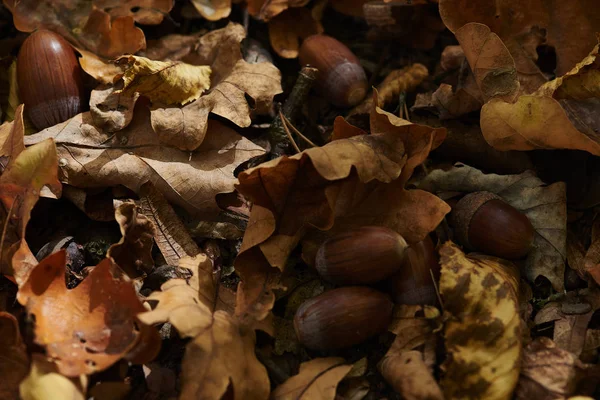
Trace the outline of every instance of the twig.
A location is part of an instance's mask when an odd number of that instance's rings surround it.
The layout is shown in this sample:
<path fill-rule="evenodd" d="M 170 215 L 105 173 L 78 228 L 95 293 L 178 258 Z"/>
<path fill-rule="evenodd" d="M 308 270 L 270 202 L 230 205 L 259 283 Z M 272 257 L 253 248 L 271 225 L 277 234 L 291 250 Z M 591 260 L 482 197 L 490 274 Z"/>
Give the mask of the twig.
<path fill-rule="evenodd" d="M 283 114 L 293 125 L 309 93 L 316 78 L 318 69 L 306 66 L 301 69 L 295 84 L 290 94 L 286 100 L 281 110 Z M 271 146 L 271 157 L 275 158 L 287 153 L 291 143 L 287 134 L 284 128 L 284 123 L 278 114 L 273 121 L 267 133 Z"/>
<path fill-rule="evenodd" d="M 283 120 L 284 124 L 288 126 L 292 131 L 306 142 L 311 146 L 314 147 L 318 147 L 318 145 L 317 145 L 299 131 L 283 114 L 280 114 L 280 116 Z"/>
<path fill-rule="evenodd" d="M 285 132 L 290 142 L 296 151 L 298 153 L 302 152 L 301 151 L 294 140 L 288 128 L 287 123 L 284 122 L 282 125 Z M 279 116 L 282 121 L 287 121 L 287 120 L 280 109 L 279 112 Z"/>

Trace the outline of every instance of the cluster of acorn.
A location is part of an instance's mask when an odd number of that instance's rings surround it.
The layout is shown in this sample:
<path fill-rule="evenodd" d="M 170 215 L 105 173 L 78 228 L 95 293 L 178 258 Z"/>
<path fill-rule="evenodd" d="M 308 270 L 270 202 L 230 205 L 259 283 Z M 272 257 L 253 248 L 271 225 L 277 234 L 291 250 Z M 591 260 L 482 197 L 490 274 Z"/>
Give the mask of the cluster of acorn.
<path fill-rule="evenodd" d="M 324 242 L 317 252 L 315 267 L 322 279 L 340 286 L 308 300 L 299 307 L 294 318 L 294 327 L 299 341 L 308 348 L 317 350 L 338 349 L 354 346 L 386 330 L 391 321 L 393 304 L 388 295 L 368 286 L 387 279 L 394 302 L 401 304 L 436 304 L 436 295 L 434 280 L 439 278 L 440 266 L 430 237 L 411 246 L 397 233 L 387 228 L 378 226 L 366 226 L 337 235 Z M 532 248 L 535 231 L 528 218 L 495 194 L 487 192 L 475 192 L 465 196 L 455 204 L 449 218 L 459 242 L 469 249 L 508 259 L 523 258 Z"/>

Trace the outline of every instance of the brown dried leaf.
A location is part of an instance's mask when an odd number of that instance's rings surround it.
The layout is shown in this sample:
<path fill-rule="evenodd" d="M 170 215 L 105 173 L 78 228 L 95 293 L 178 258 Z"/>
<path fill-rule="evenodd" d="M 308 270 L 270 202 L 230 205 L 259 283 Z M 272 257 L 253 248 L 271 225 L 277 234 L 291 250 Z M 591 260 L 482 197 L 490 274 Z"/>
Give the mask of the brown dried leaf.
<path fill-rule="evenodd" d="M 47 354 L 55 360 L 60 373 L 70 377 L 102 371 L 124 357 L 138 356 L 143 352 L 143 358 L 135 361 L 148 362 L 157 354 L 160 347 L 160 341 L 157 330 L 139 323 L 136 315 L 145 310 L 137 296 L 132 284 L 114 278 L 110 270 L 114 267 L 110 259 L 103 259 L 75 289 L 68 290 L 65 282 L 66 252 L 62 250 L 47 257 L 32 270 L 28 279 L 19 290 L 17 298 L 35 318 L 35 342 L 46 348 Z"/>
<path fill-rule="evenodd" d="M 338 384 L 352 369 L 352 365 L 347 364 L 343 358 L 333 357 L 327 358 L 317 358 L 301 364 L 299 373 L 291 377 L 276 388 L 271 395 L 271 399 L 276 400 L 307 400 L 311 399 L 332 400 L 336 397 L 336 388 Z"/>
<path fill-rule="evenodd" d="M 253 16 L 265 22 L 291 7 L 304 7 L 310 0 L 248 0 L 248 12 Z"/>
<path fill-rule="evenodd" d="M 441 390 L 432 375 L 435 362 L 435 356 L 436 338 L 433 332 L 434 325 L 431 320 L 439 315 L 438 311 L 432 307 L 427 307 L 426 317 L 416 317 L 417 313 L 424 311 L 422 306 L 397 306 L 394 313 L 394 320 L 388 329 L 397 335 L 392 345 L 378 366 L 379 370 L 384 378 L 402 398 L 417 400 L 418 399 L 444 399 Z"/>
<path fill-rule="evenodd" d="M 152 221 L 145 216 L 133 202 L 126 202 L 117 207 L 115 211 L 115 219 L 119 225 L 122 237 L 120 241 L 109 248 L 107 254 L 132 280 L 143 275 L 144 273 L 149 274 L 154 267 L 154 263 L 152 255 L 153 236 L 156 235 L 156 230 Z"/>
<path fill-rule="evenodd" d="M 196 10 L 206 19 L 210 21 L 216 21 L 220 19 L 228 17 L 231 11 L 231 0 L 192 0 L 192 3 Z"/>
<path fill-rule="evenodd" d="M 114 132 L 119 131 L 126 127 L 131 121 L 133 117 L 135 104 L 140 95 L 137 91 L 130 95 L 126 95 L 122 93 L 118 93 L 112 85 L 102 85 L 91 91 L 90 99 L 90 114 L 96 127 L 107 132 Z M 121 84 L 116 87 L 121 87 Z"/>
<path fill-rule="evenodd" d="M 440 0 L 439 8 L 442 19 L 448 28 L 454 32 L 469 22 L 477 22 L 486 25 L 505 42 L 530 30 L 535 26 L 547 30 L 547 43 L 556 48 L 557 60 L 557 74 L 562 75 L 571 69 L 594 47 L 596 27 L 600 24 L 600 12 L 595 5 L 595 0 L 576 0 L 566 3 L 560 0 L 532 0 L 525 5 L 514 0 L 498 0 L 492 6 L 485 0 Z"/>
<path fill-rule="evenodd" d="M 307 8 L 293 8 L 285 11 L 275 17 L 268 22 L 270 43 L 276 53 L 283 58 L 294 58 L 298 57 L 298 51 L 300 46 L 299 41 L 311 35 L 322 33 L 324 29 L 320 22 L 314 19 L 311 10 Z"/>
<path fill-rule="evenodd" d="M 127 15 L 113 17 L 103 10 L 97 7 L 90 1 L 80 0 L 64 1 L 59 3 L 49 0 L 40 1 L 36 0 L 4 0 L 4 4 L 13 14 L 13 21 L 16 28 L 21 31 L 28 32 L 43 28 L 57 32 L 76 45 L 104 57 L 111 58 L 127 53 L 134 53 L 146 47 L 145 38 L 142 30 L 135 26 L 134 17 Z M 139 10 L 142 14 L 149 13 L 160 16 L 160 21 L 164 15 L 159 10 L 140 7 Z M 115 7 L 119 14 L 122 9 Z"/>
<path fill-rule="evenodd" d="M 141 211 L 148 219 L 152 221 L 157 229 L 154 231 L 154 239 L 166 262 L 171 265 L 177 265 L 180 259 L 186 256 L 193 257 L 199 254 L 200 250 L 175 212 L 164 196 L 149 182 L 141 186 L 140 195 Z"/>
<path fill-rule="evenodd" d="M 0 364 L 0 372 L 2 379 L 0 382 L 0 398 L 5 399 L 14 399 L 18 397 L 20 382 L 27 376 L 29 369 L 29 359 L 25 345 L 22 340 L 17 319 L 12 315 L 1 310 L 0 315 L 0 358 L 2 361 Z"/>
<path fill-rule="evenodd" d="M 246 99 L 247 94 L 256 102 L 255 108 L 261 110 L 268 109 L 274 96 L 281 92 L 280 73 L 272 64 L 266 62 L 255 64 L 250 64 L 243 60 L 240 48 L 240 42 L 246 36 L 242 26 L 231 23 L 226 27 L 209 33 L 200 38 L 197 51 L 186 58 L 193 65 L 210 65 L 213 72 L 211 79 L 211 87 L 208 92 L 197 100 L 183 107 L 163 107 L 157 104 L 153 109 L 151 115 L 153 128 L 164 143 L 174 144 L 183 149 L 193 150 L 202 142 L 206 133 L 208 115 L 213 113 L 229 120 L 241 127 L 249 126 L 251 122 L 250 115 L 251 110 Z"/>
<path fill-rule="evenodd" d="M 122 185 L 139 193 L 140 186 L 149 180 L 170 201 L 185 208 L 190 212 L 210 214 L 220 212 L 214 197 L 219 193 L 231 192 L 236 181 L 233 175 L 234 169 L 244 161 L 264 153 L 263 149 L 253 144 L 219 122 L 210 120 L 207 139 L 197 151 L 189 153 L 161 143 L 151 128 L 147 109 L 141 106 L 136 109 L 132 122 L 127 128 L 112 135 L 93 126 L 89 112 L 80 114 L 63 123 L 26 137 L 26 145 L 34 144 L 48 137 L 57 138 L 61 170 L 65 183 L 82 188 Z"/>
<path fill-rule="evenodd" d="M 440 281 L 440 293 L 444 302 L 444 310 L 449 317 L 445 325 L 445 343 L 448 356 L 442 367 L 444 374 L 441 384 L 445 396 L 449 398 L 465 398 L 510 399 L 518 380 L 521 351 L 521 329 L 518 305 L 518 270 L 514 264 L 498 258 L 485 256 L 477 257 L 467 257 L 453 242 L 446 242 L 440 249 L 442 271 Z"/>
<path fill-rule="evenodd" d="M 116 18 L 126 16 L 132 16 L 136 22 L 140 24 L 151 25 L 160 24 L 172 8 L 174 3 L 174 0 L 94 0 L 94 6 L 103 10 L 110 14 L 112 18 Z"/>
<path fill-rule="evenodd" d="M 561 181 L 547 186 L 530 171 L 517 175 L 507 175 L 485 174 L 474 168 L 461 164 L 457 164 L 448 171 L 434 170 L 419 184 L 419 188 L 436 193 L 456 191 L 467 193 L 482 191 L 487 191 L 495 193 L 527 216 L 536 230 L 533 248 L 527 257 L 524 273 L 528 280 L 532 282 L 540 275 L 547 277 L 557 291 L 564 291 L 564 272 L 566 256 L 566 224 L 567 220 L 566 205 L 566 187 Z"/>
<path fill-rule="evenodd" d="M 23 106 L 22 104 L 17 107 L 15 114 L 15 119 L 11 122 L 6 122 L 0 126 L 0 163 L 5 169 L 25 148 L 23 141 L 24 132 L 23 113 Z"/>
<path fill-rule="evenodd" d="M 516 399 L 520 400 L 537 399 L 549 400 L 569 397 L 574 394 L 578 381 L 586 377 L 592 377 L 597 381 L 600 371 L 597 365 L 582 364 L 575 355 L 559 348 L 552 340 L 546 337 L 538 337 L 524 349 L 519 381 L 515 393 Z"/>
<path fill-rule="evenodd" d="M 122 70 L 115 64 L 104 59 L 89 51 L 79 48 L 75 48 L 82 56 L 79 60 L 81 68 L 88 74 L 102 84 L 112 84 L 116 76 L 122 73 Z"/>

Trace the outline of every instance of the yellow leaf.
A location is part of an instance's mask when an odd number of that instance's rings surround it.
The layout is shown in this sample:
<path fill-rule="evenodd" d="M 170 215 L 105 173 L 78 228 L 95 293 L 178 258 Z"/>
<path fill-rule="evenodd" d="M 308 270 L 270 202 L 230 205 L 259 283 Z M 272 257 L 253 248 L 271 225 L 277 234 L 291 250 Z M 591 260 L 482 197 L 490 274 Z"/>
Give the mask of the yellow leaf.
<path fill-rule="evenodd" d="M 441 383 L 446 399 L 510 399 L 519 378 L 521 350 L 520 322 L 517 297 L 519 280 L 517 269 L 512 263 L 498 258 L 486 256 L 476 257 L 467 257 L 453 242 L 447 242 L 440 250 L 442 269 L 440 283 L 440 291 L 444 301 L 445 312 L 449 314 L 445 329 L 445 341 L 448 357 L 442 367 L 445 373 Z"/>
<path fill-rule="evenodd" d="M 127 66 L 123 75 L 124 88 L 116 92 L 128 95 L 138 92 L 153 101 L 169 105 L 174 104 L 179 104 L 183 105 L 199 98 L 202 93 L 210 87 L 210 80 L 211 68 L 207 66 L 198 66 L 177 62 L 155 61 L 142 57 L 128 55 L 120 57 L 115 61 L 119 64 Z"/>
<path fill-rule="evenodd" d="M 60 374 L 54 364 L 46 360 L 46 357 L 40 354 L 34 354 L 31 370 L 28 377 L 20 384 L 20 395 L 23 400 L 37 400 L 58 399 L 85 400 L 84 392 L 87 385 L 87 379 L 85 375 L 81 375 L 79 379 L 73 378 L 70 379 Z"/>

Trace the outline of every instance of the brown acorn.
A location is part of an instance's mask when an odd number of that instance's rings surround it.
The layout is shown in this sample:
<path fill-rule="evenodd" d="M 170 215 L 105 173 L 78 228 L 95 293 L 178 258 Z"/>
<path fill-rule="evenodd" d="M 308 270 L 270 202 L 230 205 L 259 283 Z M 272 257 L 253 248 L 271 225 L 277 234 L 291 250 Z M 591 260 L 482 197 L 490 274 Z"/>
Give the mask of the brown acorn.
<path fill-rule="evenodd" d="M 318 34 L 305 39 L 299 51 L 299 59 L 302 66 L 309 65 L 318 69 L 317 87 L 322 94 L 336 106 L 341 107 L 349 107 L 357 105 L 365 96 L 368 90 L 368 83 L 365 72 L 356 56 L 342 43 L 330 36 Z"/>
<path fill-rule="evenodd" d="M 416 243 L 407 248 L 405 253 L 405 257 L 399 272 L 390 279 L 391 283 L 391 294 L 395 303 L 399 304 L 422 305 L 435 305 L 437 302 L 437 296 L 435 288 L 434 280 L 439 281 L 441 267 L 435 251 L 435 247 L 431 239 L 428 235 L 424 240 Z"/>
<path fill-rule="evenodd" d="M 369 287 L 352 286 L 339 288 L 326 292 L 303 303 L 297 311 L 294 320 L 294 326 L 297 337 L 302 344 L 310 349 L 321 350 L 346 348 L 359 344 L 373 336 L 384 332 L 391 321 L 393 304 L 387 295 Z"/>
<path fill-rule="evenodd" d="M 21 100 L 25 105 L 25 111 L 30 119 L 37 129 L 41 130 L 64 121 L 81 112 L 83 95 L 82 71 L 73 49 L 67 41 L 56 33 L 46 30 L 38 30 L 30 35 L 23 43 L 19 52 L 17 62 L 17 78 Z"/>
<path fill-rule="evenodd" d="M 340 285 L 373 284 L 391 276 L 400 269 L 407 244 L 401 235 L 388 228 L 379 226 L 365 226 L 339 234 L 325 241 L 316 254 L 315 267 L 320 276 L 327 281 Z"/>
<path fill-rule="evenodd" d="M 535 230 L 527 217 L 512 206 L 503 201 L 501 197 L 489 192 L 475 192 L 467 195 L 460 200 L 453 209 L 450 215 L 450 221 L 455 231 L 458 240 L 468 248 L 487 254 L 508 259 L 516 259 L 521 258 L 528 254 L 532 247 L 535 235 Z"/>

